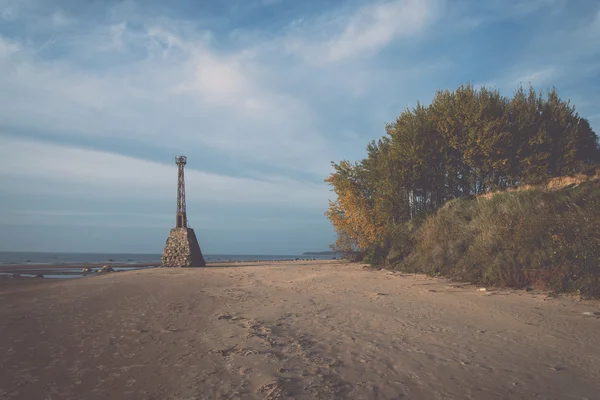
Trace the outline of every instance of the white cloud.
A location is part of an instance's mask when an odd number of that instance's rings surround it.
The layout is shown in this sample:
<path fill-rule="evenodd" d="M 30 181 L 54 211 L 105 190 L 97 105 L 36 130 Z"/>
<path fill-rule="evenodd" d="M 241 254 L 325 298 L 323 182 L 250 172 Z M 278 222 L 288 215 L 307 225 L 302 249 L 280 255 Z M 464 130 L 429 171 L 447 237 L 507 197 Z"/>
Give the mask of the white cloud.
<path fill-rule="evenodd" d="M 125 51 L 125 45 L 123 39 L 123 35 L 127 28 L 125 21 L 120 23 L 112 25 L 107 28 L 108 38 L 107 42 L 102 50 L 109 51 L 113 49 L 121 51 Z"/>
<path fill-rule="evenodd" d="M 370 4 L 358 10 L 350 19 L 344 30 L 324 45 L 326 59 L 333 61 L 338 61 L 364 53 L 371 53 L 376 51 L 398 37 L 405 37 L 419 33 L 429 25 L 434 14 L 434 7 L 438 3 L 430 0 L 398 0 L 389 2 Z"/>
<path fill-rule="evenodd" d="M 18 17 L 19 5 L 17 1 L 11 0 L 0 0 L 0 18 L 6 21 L 14 21 Z"/>
<path fill-rule="evenodd" d="M 14 41 L 4 38 L 0 35 L 0 60 L 8 58 L 12 55 L 18 52 L 19 52 L 20 48 L 19 44 Z"/>
<path fill-rule="evenodd" d="M 84 135 L 126 141 L 141 141 L 167 147 L 180 146 L 200 146 L 240 160 L 272 166 L 283 165 L 287 168 L 323 175 L 329 171 L 329 158 L 326 154 L 325 142 L 316 129 L 314 112 L 308 104 L 268 84 L 270 70 L 256 53 L 244 52 L 222 55 L 209 48 L 210 36 L 201 31 L 182 36 L 186 28 L 179 27 L 180 32 L 171 30 L 172 23 L 149 23 L 141 29 L 131 29 L 126 21 L 115 24 L 90 27 L 90 35 L 85 37 L 74 36 L 66 42 L 64 38 L 43 46 L 59 46 L 68 52 L 68 57 L 48 60 L 38 55 L 39 49 L 25 41 L 17 42 L 0 41 L 0 90 L 7 95 L 0 98 L 0 119 L 4 124 L 55 135 L 78 137 Z M 123 61 L 96 69 L 93 60 L 105 65 L 113 57 L 124 57 Z"/>
<path fill-rule="evenodd" d="M 372 55 L 391 42 L 397 39 L 421 34 L 439 16 L 439 12 L 444 3 L 442 0 L 394 0 L 370 3 L 349 14 L 337 14 L 329 15 L 327 19 L 322 19 L 312 26 L 301 21 L 296 21 L 292 34 L 285 39 L 285 46 L 289 52 L 298 55 L 306 61 L 316 64 L 331 62 L 336 62 L 356 57 Z M 307 41 L 306 34 L 313 36 Z"/>
<path fill-rule="evenodd" d="M 523 74 L 519 74 L 518 78 L 511 80 L 510 84 L 515 88 L 520 85 L 527 86 L 530 84 L 534 87 L 539 88 L 544 88 L 554 82 L 559 75 L 558 67 L 550 66 L 538 70 L 527 72 Z"/>
<path fill-rule="evenodd" d="M 593 79 L 598 70 L 598 63 L 597 56 L 600 52 L 600 9 L 591 15 L 567 21 L 563 25 L 557 26 L 546 32 L 528 38 L 520 62 L 503 73 L 492 77 L 502 90 L 510 93 L 519 85 L 527 86 L 531 84 L 536 90 L 546 90 L 555 85 L 559 90 L 562 96 L 573 99 L 579 99 L 576 103 L 580 111 L 586 111 L 592 109 L 591 104 L 583 98 L 589 98 L 589 93 L 582 97 L 580 89 L 569 92 L 569 88 L 574 82 Z M 527 4 L 523 4 L 521 8 L 513 5 L 513 13 L 524 14 L 547 9 L 554 11 L 559 10 L 566 5 L 561 0 L 540 0 Z"/>
<path fill-rule="evenodd" d="M 76 198 L 105 199 L 169 199 L 173 197 L 176 178 L 176 166 L 143 160 L 112 153 L 67 146 L 0 137 L 0 177 L 12 185 L 6 185 L 5 190 L 13 190 L 17 193 L 35 195 L 54 195 Z M 325 209 L 329 195 L 328 188 L 323 184 L 305 183 L 279 177 L 263 180 L 247 179 L 190 169 L 186 171 L 186 185 L 190 198 L 199 201 L 220 204 L 238 204 L 285 205 L 289 207 Z"/>
<path fill-rule="evenodd" d="M 345 91 L 356 97 L 366 94 L 375 79 L 360 68 L 325 69 L 316 75 L 301 66 L 281 64 L 282 48 L 299 39 L 301 54 L 331 61 L 342 60 L 377 51 L 395 39 L 421 33 L 434 18 L 444 0 L 397 0 L 367 5 L 342 15 L 332 15 L 296 30 L 284 40 L 272 39 L 234 51 L 224 52 L 214 50 L 211 34 L 192 22 L 147 16 L 143 10 L 130 3 L 111 9 L 110 17 L 87 25 L 84 34 L 60 35 L 41 43 L 30 43 L 24 37 L 0 65 L 0 90 L 8 94 L 0 99 L 0 119 L 5 127 L 11 127 L 73 139 L 82 137 L 110 139 L 122 143 L 144 143 L 171 149 L 197 147 L 247 163 L 323 176 L 328 175 L 335 148 L 322 135 L 327 116 L 308 100 L 310 93 L 304 89 L 321 87 L 319 82 Z M 65 23 L 69 17 L 63 11 L 56 12 L 51 16 L 55 23 Z M 35 33 L 51 32 L 55 28 L 39 26 Z M 61 57 L 46 57 L 57 48 Z"/>
<path fill-rule="evenodd" d="M 64 27 L 69 25 L 73 23 L 74 21 L 73 19 L 68 16 L 63 12 L 59 10 L 57 11 L 56 11 L 51 15 L 51 19 L 53 24 L 58 27 Z"/>
<path fill-rule="evenodd" d="M 205 51 L 198 51 L 189 63 L 191 70 L 191 80 L 180 83 L 175 89 L 176 92 L 197 92 L 203 96 L 204 101 L 209 102 L 226 105 L 235 105 L 242 95 L 247 95 L 251 89 L 249 79 L 245 76 L 242 67 L 234 60 L 219 60 L 209 52 Z"/>
<path fill-rule="evenodd" d="M 98 227 L 132 227 L 131 220 L 135 221 L 135 227 L 140 228 L 160 228 L 169 229 L 173 224 L 173 215 L 127 212 L 128 213 L 110 212 L 79 211 L 56 209 L 51 210 L 29 209 L 20 209 L 9 211 L 0 211 L 0 218 L 2 225 L 27 225 L 38 226 L 42 225 L 55 226 L 80 226 L 97 228 Z M 194 221 L 200 224 L 207 223 L 206 218 L 202 218 L 195 216 Z"/>

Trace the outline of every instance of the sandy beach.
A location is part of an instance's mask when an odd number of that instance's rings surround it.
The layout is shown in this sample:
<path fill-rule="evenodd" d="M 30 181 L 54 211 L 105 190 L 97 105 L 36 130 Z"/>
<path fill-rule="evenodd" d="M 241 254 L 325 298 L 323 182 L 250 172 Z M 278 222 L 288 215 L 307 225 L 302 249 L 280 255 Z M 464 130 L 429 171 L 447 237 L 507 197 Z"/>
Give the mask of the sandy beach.
<path fill-rule="evenodd" d="M 362 399 L 597 399 L 600 392 L 600 303 L 564 297 L 554 298 L 543 293 L 512 290 L 487 290 L 439 279 L 364 269 L 360 264 L 344 264 L 337 261 L 241 263 L 202 269 L 156 269 L 121 272 L 81 279 L 59 280 L 24 278 L 0 278 L 0 399 Z"/>

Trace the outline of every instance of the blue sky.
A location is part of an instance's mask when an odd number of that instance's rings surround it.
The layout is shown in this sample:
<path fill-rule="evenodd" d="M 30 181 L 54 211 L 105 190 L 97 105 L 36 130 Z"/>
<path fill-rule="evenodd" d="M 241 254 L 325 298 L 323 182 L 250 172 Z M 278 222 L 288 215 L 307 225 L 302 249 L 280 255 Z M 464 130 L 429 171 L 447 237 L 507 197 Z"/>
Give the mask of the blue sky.
<path fill-rule="evenodd" d="M 270 0 L 160 1 L 0 0 L 0 250 L 119 252 L 161 252 L 169 229 L 174 225 L 176 170 L 173 157 L 182 154 L 188 156 L 187 177 L 188 216 L 205 253 L 297 254 L 305 251 L 326 250 L 335 235 L 323 214 L 332 195 L 323 180 L 329 173 L 331 160 L 363 158 L 367 142 L 382 135 L 385 122 L 394 120 L 404 108 L 429 102 L 437 89 L 452 89 L 465 82 L 496 87 L 509 96 L 520 82 L 543 90 L 555 85 L 562 97 L 569 98 L 597 132 L 600 125 L 600 3 L 592 0 L 478 0 L 314 1 Z"/>

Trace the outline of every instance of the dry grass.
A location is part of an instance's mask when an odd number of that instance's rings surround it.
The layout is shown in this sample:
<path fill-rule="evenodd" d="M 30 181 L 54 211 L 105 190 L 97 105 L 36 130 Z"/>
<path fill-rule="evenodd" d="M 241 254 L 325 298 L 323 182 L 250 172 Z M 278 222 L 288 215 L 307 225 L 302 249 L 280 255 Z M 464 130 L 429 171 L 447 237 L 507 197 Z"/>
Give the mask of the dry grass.
<path fill-rule="evenodd" d="M 548 181 L 542 186 L 498 193 L 473 199 L 454 200 L 425 221 L 413 237 L 414 247 L 408 256 L 393 267 L 406 271 L 440 275 L 483 284 L 518 287 L 532 286 L 559 292 L 575 292 L 594 297 L 600 296 L 600 180 L 587 176 L 587 180 L 582 177 L 559 178 Z"/>
<path fill-rule="evenodd" d="M 592 181 L 600 179 L 600 165 L 595 166 L 587 169 L 585 172 L 576 174 L 571 176 L 565 176 L 550 178 L 539 184 L 533 185 L 528 184 L 511 187 L 503 191 L 497 191 L 484 193 L 477 196 L 480 198 L 485 198 L 489 199 L 496 195 L 507 192 L 517 192 L 534 190 L 538 189 L 539 190 L 554 191 L 573 186 L 577 186 L 585 182 Z"/>

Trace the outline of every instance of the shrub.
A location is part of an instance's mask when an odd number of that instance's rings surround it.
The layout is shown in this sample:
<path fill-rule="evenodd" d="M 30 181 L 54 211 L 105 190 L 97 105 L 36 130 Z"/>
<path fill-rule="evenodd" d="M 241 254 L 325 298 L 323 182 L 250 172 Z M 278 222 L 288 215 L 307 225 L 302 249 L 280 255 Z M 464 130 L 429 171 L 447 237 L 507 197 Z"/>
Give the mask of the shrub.
<path fill-rule="evenodd" d="M 536 190 L 500 193 L 489 198 L 459 199 L 450 201 L 434 215 L 430 216 L 408 241 L 401 235 L 398 247 L 402 249 L 412 240 L 414 248 L 409 255 L 395 262 L 394 267 L 409 272 L 420 272 L 432 275 L 441 275 L 482 284 L 518 287 L 533 286 L 558 292 L 579 292 L 588 296 L 600 296 L 600 181 L 596 180 L 556 191 Z"/>

